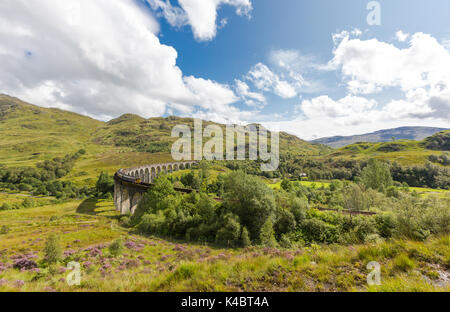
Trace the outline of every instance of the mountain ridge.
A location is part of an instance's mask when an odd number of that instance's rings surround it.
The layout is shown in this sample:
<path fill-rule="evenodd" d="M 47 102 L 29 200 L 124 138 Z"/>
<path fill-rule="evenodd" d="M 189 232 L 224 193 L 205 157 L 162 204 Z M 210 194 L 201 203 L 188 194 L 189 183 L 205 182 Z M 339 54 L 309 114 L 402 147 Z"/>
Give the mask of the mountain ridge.
<path fill-rule="evenodd" d="M 437 133 L 443 131 L 450 129 L 435 127 L 413 126 L 406 126 L 402 127 L 388 129 L 384 129 L 368 133 L 358 135 L 325 137 L 309 141 L 310 143 L 317 144 L 323 144 L 333 148 L 338 148 L 361 142 L 375 143 L 388 142 L 398 140 L 413 140 L 420 141 Z"/>

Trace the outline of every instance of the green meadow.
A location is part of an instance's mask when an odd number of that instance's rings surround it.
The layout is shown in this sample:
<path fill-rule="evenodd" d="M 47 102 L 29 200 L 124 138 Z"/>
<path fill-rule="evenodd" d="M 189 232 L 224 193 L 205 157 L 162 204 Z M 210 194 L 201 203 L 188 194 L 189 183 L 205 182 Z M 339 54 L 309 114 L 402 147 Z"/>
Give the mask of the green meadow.
<path fill-rule="evenodd" d="M 170 136 L 171 128 L 178 124 L 194 125 L 192 119 L 175 117 L 146 119 L 131 114 L 106 122 L 56 109 L 41 108 L 5 95 L 0 95 L 0 291 L 34 292 L 125 291 L 413 291 L 449 291 L 450 245 L 448 213 L 450 207 L 449 174 L 445 160 L 448 154 L 448 131 L 421 141 L 402 141 L 382 143 L 357 143 L 336 150 L 322 145 L 311 144 L 287 133 L 280 133 L 280 168 L 277 172 L 264 173 L 259 170 L 260 163 L 247 161 L 212 161 L 194 170 L 182 170 L 165 177 L 173 184 L 197 189 L 202 195 L 185 196 L 170 194 L 157 203 L 163 213 L 142 204 L 143 218 L 134 220 L 131 216 L 121 216 L 115 210 L 111 190 L 111 176 L 120 168 L 172 161 L 169 148 L 175 139 Z M 252 222 L 245 219 L 245 208 L 238 212 L 234 205 L 239 200 L 255 208 L 255 217 L 265 217 L 262 208 L 269 204 L 276 221 L 255 226 L 254 232 L 265 229 L 270 234 L 243 238 L 242 234 Z M 365 169 L 372 158 L 384 169 L 391 168 L 396 180 L 379 178 L 383 187 L 370 186 Z M 376 212 L 379 216 L 367 217 L 345 216 L 338 212 L 318 212 L 318 207 Z M 366 279 L 371 270 L 367 263 L 377 261 L 381 269 L 381 285 L 369 285 Z M 67 267 L 72 261 L 80 264 L 81 284 L 71 286 L 66 282 L 71 272 Z M 242 173 L 244 182 L 227 183 L 227 177 Z M 49 261 L 50 249 L 59 256 L 57 261 Z M 61 160 L 74 156 L 69 165 Z M 49 244 L 50 237 L 57 237 L 57 243 Z M 223 196 L 223 203 L 212 199 Z M 165 231 L 168 223 L 174 232 Z M 209 201 L 204 199 L 203 194 L 209 194 Z M 204 126 L 214 124 L 205 120 Z M 99 183 L 101 173 L 105 180 Z M 229 243 L 220 243 L 218 237 Z"/>
<path fill-rule="evenodd" d="M 9 234 L 0 234 L 0 251 L 3 261 L 16 254 L 28 253 L 37 255 L 38 264 L 42 259 L 45 239 L 49 234 L 56 233 L 60 236 L 62 248 L 69 256 L 53 268 L 41 268 L 39 273 L 25 272 L 10 268 L 0 273 L 0 291 L 140 291 L 355 291 L 449 291 L 447 270 L 450 263 L 450 236 L 436 237 L 421 243 L 407 240 L 396 240 L 374 244 L 345 246 L 333 245 L 326 246 L 314 245 L 300 249 L 282 249 L 257 247 L 226 249 L 136 234 L 120 226 L 112 201 L 87 199 L 83 201 L 74 201 L 36 208 L 0 212 L 0 227 L 6 225 L 10 228 Z M 71 259 L 82 263 L 80 285 L 69 286 L 65 280 L 70 272 L 65 270 L 67 264 Z M 366 265 L 371 261 L 378 261 L 381 265 L 381 286 L 367 286 L 367 276 L 370 271 Z M 121 256 L 112 256 L 108 248 L 110 243 L 120 237 L 124 238 L 127 248 Z M 96 248 L 101 251 L 94 255 L 90 248 Z M 18 287 L 17 280 L 23 281 L 25 285 Z"/>

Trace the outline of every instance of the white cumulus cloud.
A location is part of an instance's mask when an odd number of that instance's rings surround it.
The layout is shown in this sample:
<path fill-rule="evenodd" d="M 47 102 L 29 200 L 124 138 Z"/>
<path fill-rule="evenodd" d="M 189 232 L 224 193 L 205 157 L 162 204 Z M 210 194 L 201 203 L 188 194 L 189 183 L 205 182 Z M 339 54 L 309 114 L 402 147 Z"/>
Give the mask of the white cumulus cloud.
<path fill-rule="evenodd" d="M 397 31 L 395 35 L 397 40 L 401 42 L 404 42 L 408 39 L 410 35 L 408 33 L 404 33 L 404 32 L 400 30 L 398 31 Z"/>
<path fill-rule="evenodd" d="M 146 117 L 163 115 L 168 108 L 176 109 L 185 114 L 200 111 L 208 113 L 226 114 L 235 110 L 229 107 L 239 99 L 228 86 L 205 78 L 189 76 L 184 76 L 181 69 L 177 66 L 177 51 L 172 47 L 162 44 L 157 37 L 159 26 L 153 17 L 146 12 L 132 0 L 67 0 L 63 1 L 43 0 L 39 1 L 17 0 L 2 0 L 0 4 L 0 92 L 10 94 L 39 105 L 63 108 L 103 119 L 108 119 L 124 113 L 135 113 Z"/>
<path fill-rule="evenodd" d="M 160 10 L 163 15 L 172 26 L 179 27 L 187 25 L 191 26 L 195 38 L 200 41 L 207 41 L 213 39 L 217 33 L 217 29 L 225 26 L 227 22 L 227 19 L 221 19 L 219 27 L 217 24 L 217 14 L 218 8 L 222 5 L 228 5 L 236 7 L 236 14 L 240 16 L 248 16 L 252 10 L 252 4 L 250 0 L 178 0 L 180 7 L 173 6 L 169 0 L 146 0 L 154 10 Z"/>
<path fill-rule="evenodd" d="M 293 98 L 298 95 L 298 91 L 302 84 L 303 78 L 299 77 L 294 81 L 288 81 L 284 79 L 277 74 L 272 71 L 268 66 L 262 63 L 258 63 L 251 69 L 247 75 L 247 79 L 251 81 L 255 86 L 257 88 L 264 91 L 274 93 L 282 98 L 286 99 Z"/>

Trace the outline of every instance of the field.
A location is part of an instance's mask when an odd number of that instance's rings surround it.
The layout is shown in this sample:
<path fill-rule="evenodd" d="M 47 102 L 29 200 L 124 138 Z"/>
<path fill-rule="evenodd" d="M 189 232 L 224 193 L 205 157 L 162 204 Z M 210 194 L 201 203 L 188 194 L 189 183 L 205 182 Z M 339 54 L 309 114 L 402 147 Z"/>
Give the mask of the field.
<path fill-rule="evenodd" d="M 329 187 L 330 183 L 331 182 L 327 182 L 313 181 L 315 182 L 307 181 L 297 181 L 302 185 L 307 187 L 316 188 L 320 188 L 324 187 L 325 188 Z M 281 187 L 281 181 L 276 182 L 274 183 L 271 181 L 267 181 L 268 184 L 270 188 L 275 189 L 280 189 Z"/>
<path fill-rule="evenodd" d="M 407 189 L 411 192 L 417 192 L 420 196 L 425 197 L 432 195 L 437 195 L 443 198 L 450 196 L 450 190 L 445 190 L 428 188 L 416 187 L 410 187 Z M 324 181 L 299 181 L 297 182 L 306 187 L 313 188 L 328 188 L 331 183 Z M 274 183 L 271 181 L 266 181 L 269 187 L 273 189 L 281 189 L 281 180 Z M 293 183 L 294 181 L 290 182 Z"/>
<path fill-rule="evenodd" d="M 98 192 L 96 184 L 101 171 L 112 175 L 120 168 L 173 161 L 167 148 L 174 139 L 170 137 L 170 128 L 179 123 L 192 125 L 192 119 L 175 117 L 146 119 L 133 115 L 124 115 L 107 123 L 64 111 L 37 107 L 0 94 L 0 167 L 5 173 L 0 191 L 0 291 L 273 291 L 449 291 L 450 237 L 447 232 L 430 235 L 423 241 L 415 241 L 400 237 L 357 243 L 340 243 L 318 240 L 288 247 L 264 247 L 256 240 L 246 248 L 224 248 L 225 244 L 204 244 L 175 240 L 171 237 L 143 235 L 134 228 L 124 227 L 112 201 Z M 374 159 L 396 161 L 404 165 L 423 165 L 430 155 L 442 155 L 444 151 L 426 149 L 423 142 L 405 141 L 382 143 L 358 143 L 336 150 L 324 146 L 314 145 L 285 133 L 280 133 L 280 153 L 288 159 L 285 171 L 303 173 L 308 160 L 312 162 L 311 170 L 327 164 L 318 174 L 331 174 L 334 161 Z M 332 194 L 330 190 L 331 179 L 319 177 L 316 181 L 299 181 L 301 185 L 307 188 L 310 202 L 308 208 L 312 233 L 316 224 L 326 230 L 337 229 L 325 214 L 320 221 L 313 207 L 322 206 L 327 199 L 333 207 L 343 205 L 345 192 L 339 189 Z M 23 181 L 9 177 L 25 167 L 36 169 L 36 165 L 45 161 L 75 153 L 84 150 L 65 174 L 48 180 L 25 176 Z M 220 187 L 217 177 L 241 170 L 254 173 L 265 188 L 281 189 L 281 172 L 265 176 L 253 171 L 260 166 L 250 162 L 230 166 L 215 161 L 208 169 L 208 176 L 202 185 Z M 50 234 L 58 235 L 64 255 L 58 264 L 49 264 L 44 258 L 45 242 Z M 438 195 L 444 202 L 450 191 L 431 188 L 411 187 L 408 193 L 417 192 L 423 200 Z M 366 265 L 375 260 L 381 265 L 382 284 L 369 286 L 366 278 L 371 271 Z M 66 279 L 71 272 L 66 266 L 74 261 L 81 265 L 81 285 L 69 286 Z M 88 187 L 90 192 L 74 194 L 71 190 L 51 193 L 50 188 L 61 182 L 72 182 L 77 188 Z M 118 255 L 113 255 L 109 246 L 121 239 L 125 242 L 125 250 Z M 182 170 L 171 174 L 176 183 L 191 170 Z M 43 193 L 35 192 L 40 184 L 46 187 Z M 219 198 L 218 193 L 207 188 L 209 194 Z M 283 209 L 291 209 L 291 202 L 287 200 Z M 246 194 L 252 196 L 255 182 Z M 32 188 L 11 187 L 22 184 Z M 19 260 L 25 267 L 13 265 Z M 199 178 L 200 171 L 195 171 L 195 177 Z M 214 123 L 204 121 L 204 126 Z M 49 169 L 53 174 L 58 169 Z M 438 137 L 437 142 L 445 142 Z M 383 200 L 388 200 L 380 193 Z M 215 212 L 220 213 L 220 206 Z"/>
<path fill-rule="evenodd" d="M 339 149 L 331 154 L 332 157 L 336 157 L 344 159 L 351 159 L 358 160 L 372 158 L 383 160 L 395 161 L 403 165 L 411 165 L 422 164 L 432 155 L 441 155 L 443 152 L 430 150 L 425 148 L 420 141 L 415 141 L 401 140 L 401 141 L 381 143 L 355 143 Z"/>
<path fill-rule="evenodd" d="M 222 249 L 211 246 L 178 242 L 169 239 L 141 236 L 119 226 L 112 201 L 90 199 L 34 208 L 0 212 L 0 227 L 6 225 L 10 228 L 9 234 L 0 234 L 1 267 L 0 272 L 0 291 L 179 291 L 421 291 L 449 291 L 448 267 L 450 263 L 450 236 L 437 237 L 420 243 L 411 241 L 399 240 L 369 245 L 339 246 L 313 246 L 301 249 L 283 249 L 252 247 L 245 249 Z M 45 237 L 51 233 L 59 233 L 66 258 L 56 267 L 46 267 L 42 262 Z M 10 267 L 12 262 L 11 258 L 24 255 L 34 258 L 40 267 L 34 271 L 22 271 Z M 371 261 L 378 261 L 381 265 L 382 286 L 368 286 L 366 279 L 369 272 L 366 265 Z M 81 285 L 68 286 L 66 279 L 71 270 L 65 270 L 68 261 L 78 261 L 81 265 Z M 109 244 L 121 236 L 126 240 L 126 249 L 122 256 L 113 257 L 108 250 Z"/>

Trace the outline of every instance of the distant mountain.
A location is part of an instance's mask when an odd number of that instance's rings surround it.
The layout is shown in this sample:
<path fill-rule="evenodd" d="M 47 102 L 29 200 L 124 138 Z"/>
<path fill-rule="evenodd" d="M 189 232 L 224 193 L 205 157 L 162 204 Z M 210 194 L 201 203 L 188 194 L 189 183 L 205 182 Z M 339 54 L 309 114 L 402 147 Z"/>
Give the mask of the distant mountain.
<path fill-rule="evenodd" d="M 368 142 L 372 143 L 381 142 L 389 142 L 394 140 L 413 140 L 420 141 L 439 132 L 450 129 L 430 127 L 402 127 L 398 128 L 390 129 L 376 131 L 376 132 L 359 135 L 349 136 L 338 136 L 322 138 L 311 141 L 311 143 L 322 144 L 335 148 L 338 148 L 359 142 Z"/>

